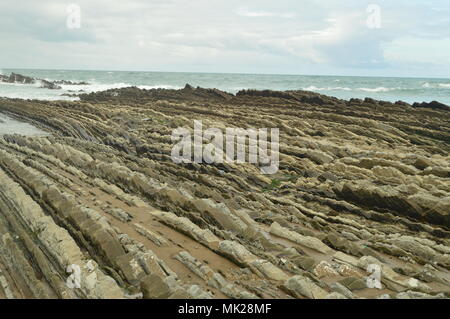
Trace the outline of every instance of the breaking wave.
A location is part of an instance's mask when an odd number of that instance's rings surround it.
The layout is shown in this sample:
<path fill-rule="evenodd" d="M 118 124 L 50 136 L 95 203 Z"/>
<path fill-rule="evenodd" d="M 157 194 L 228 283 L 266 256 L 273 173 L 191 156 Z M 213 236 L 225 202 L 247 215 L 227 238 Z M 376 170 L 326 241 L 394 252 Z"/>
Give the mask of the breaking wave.
<path fill-rule="evenodd" d="M 450 88 L 450 83 L 435 83 L 431 84 L 428 82 L 424 82 L 426 83 L 422 84 L 422 88 Z"/>
<path fill-rule="evenodd" d="M 388 92 L 398 90 L 402 90 L 402 88 L 388 88 L 384 87 L 370 88 L 354 88 L 354 89 L 347 87 L 326 87 L 322 88 L 313 85 L 308 87 L 303 88 L 304 90 L 311 91 L 359 91 L 376 93 L 381 92 Z"/>
<path fill-rule="evenodd" d="M 352 91 L 352 89 L 347 87 L 327 87 L 325 88 L 317 87 L 313 85 L 311 85 L 311 86 L 303 88 L 303 90 L 310 91 L 330 91 L 337 90 L 348 91 Z"/>
<path fill-rule="evenodd" d="M 114 83 L 110 84 L 100 83 L 92 83 L 87 85 L 60 85 L 64 91 L 69 91 L 74 92 L 82 91 L 88 93 L 108 90 L 111 89 L 118 89 L 122 88 L 135 86 L 141 89 L 155 89 L 159 88 L 172 89 L 178 89 L 182 87 L 178 87 L 170 85 L 155 85 L 151 86 L 145 85 L 135 85 L 128 83 Z"/>
<path fill-rule="evenodd" d="M 373 93 L 382 92 L 388 92 L 397 90 L 401 90 L 401 88 L 390 88 L 382 87 L 379 87 L 375 88 L 358 88 L 357 90 L 363 91 L 366 92 L 375 92 Z"/>

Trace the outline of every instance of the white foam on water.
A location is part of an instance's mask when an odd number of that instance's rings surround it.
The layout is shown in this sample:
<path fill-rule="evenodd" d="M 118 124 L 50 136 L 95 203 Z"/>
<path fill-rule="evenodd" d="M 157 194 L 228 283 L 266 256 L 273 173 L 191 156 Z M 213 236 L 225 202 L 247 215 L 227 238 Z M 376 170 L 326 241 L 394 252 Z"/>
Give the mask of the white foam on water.
<path fill-rule="evenodd" d="M 450 83 L 435 83 L 431 84 L 427 82 L 426 81 L 423 85 L 422 83 L 422 88 L 442 88 L 447 89 L 445 88 L 450 88 Z"/>
<path fill-rule="evenodd" d="M 18 83 L 14 83 L 0 82 L 0 85 L 8 86 L 13 87 L 38 87 L 41 85 L 36 85 L 36 83 L 30 84 Z"/>
<path fill-rule="evenodd" d="M 303 90 L 310 91 L 317 91 L 324 90 L 323 88 L 319 88 L 313 85 L 311 85 L 311 86 L 303 88 Z"/>
<path fill-rule="evenodd" d="M 347 87 L 327 87 L 325 88 L 317 87 L 313 85 L 311 85 L 311 86 L 303 88 L 303 90 L 310 91 L 330 91 L 337 90 L 348 91 L 352 91 L 352 89 Z"/>
<path fill-rule="evenodd" d="M 170 85 L 135 85 L 128 83 L 123 83 L 121 82 L 108 84 L 91 82 L 87 85 L 68 85 L 66 84 L 58 85 L 62 88 L 58 90 L 54 90 L 42 88 L 42 82 L 38 80 L 33 84 L 7 83 L 0 82 L 0 97 L 30 99 L 48 100 L 52 101 L 57 100 L 64 100 L 75 101 L 80 99 L 75 96 L 65 96 L 62 94 L 75 94 L 90 93 L 108 90 L 111 89 L 117 89 L 135 86 L 141 89 L 155 89 L 159 88 L 170 89 L 181 89 L 181 87 Z M 78 81 L 72 80 L 74 82 Z"/>
<path fill-rule="evenodd" d="M 73 91 L 74 94 L 81 90 L 85 93 L 89 93 L 103 91 L 111 89 L 117 89 L 135 86 L 141 89 L 155 89 L 159 88 L 170 89 L 180 89 L 181 87 L 174 86 L 170 85 L 154 85 L 150 86 L 146 85 L 135 85 L 128 83 L 114 83 L 110 84 L 100 83 L 94 83 L 96 82 L 86 85 L 60 85 L 64 91 Z"/>
<path fill-rule="evenodd" d="M 401 88 L 388 88 L 384 87 L 370 88 L 363 88 L 365 87 L 359 88 L 354 88 L 354 89 L 347 87 L 317 87 L 313 85 L 302 89 L 309 91 L 359 91 L 375 93 L 384 92 L 388 92 L 396 90 L 401 90 Z"/>
<path fill-rule="evenodd" d="M 358 90 L 366 92 L 371 92 L 375 93 L 382 92 L 388 92 L 399 89 L 400 88 L 390 88 L 382 87 L 379 87 L 375 88 L 358 88 Z"/>
<path fill-rule="evenodd" d="M 67 85 L 63 84 L 59 86 L 65 91 L 70 91 L 77 92 L 81 90 L 82 91 L 86 93 L 88 93 L 107 90 L 110 89 L 115 89 L 127 87 L 132 86 L 132 85 L 125 83 L 102 84 L 99 83 L 90 83 L 92 84 L 84 85 Z"/>
<path fill-rule="evenodd" d="M 27 99 L 50 100 L 74 100 L 74 98 L 72 97 L 61 96 L 61 94 L 66 93 L 62 90 L 53 90 L 42 88 L 40 83 L 30 84 L 4 83 L 0 83 L 0 97 L 12 98 Z"/>
<path fill-rule="evenodd" d="M 356 91 L 374 93 L 380 93 L 389 92 L 397 90 L 403 90 L 405 89 L 399 87 L 391 88 L 384 87 L 370 88 L 360 87 L 360 88 L 338 87 L 317 87 L 313 85 L 303 88 L 303 90 L 310 91 Z"/>

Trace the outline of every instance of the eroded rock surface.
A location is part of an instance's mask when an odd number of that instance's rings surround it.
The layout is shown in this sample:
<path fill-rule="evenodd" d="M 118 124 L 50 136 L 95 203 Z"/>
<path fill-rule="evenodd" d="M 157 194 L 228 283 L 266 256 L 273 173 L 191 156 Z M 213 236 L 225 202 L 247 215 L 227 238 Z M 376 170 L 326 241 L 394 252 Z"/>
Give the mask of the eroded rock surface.
<path fill-rule="evenodd" d="M 187 86 L 182 90 L 140 90 L 136 88 L 117 89 L 81 96 L 81 102 L 0 100 L 0 111 L 51 133 L 47 137 L 0 136 L 0 298 L 321 298 L 334 299 L 359 298 L 449 298 L 450 278 L 450 112 L 438 105 L 422 106 L 378 101 L 369 99 L 345 101 L 309 92 L 242 91 L 235 95 L 215 90 Z M 193 120 L 202 120 L 204 127 L 280 128 L 280 170 L 274 175 L 263 175 L 258 165 L 233 163 L 211 164 L 176 164 L 171 160 L 172 130 L 179 127 L 193 129 Z M 370 267 L 381 268 L 380 289 L 367 287 Z M 76 265 L 81 271 L 79 287 L 73 287 L 74 271 Z"/>

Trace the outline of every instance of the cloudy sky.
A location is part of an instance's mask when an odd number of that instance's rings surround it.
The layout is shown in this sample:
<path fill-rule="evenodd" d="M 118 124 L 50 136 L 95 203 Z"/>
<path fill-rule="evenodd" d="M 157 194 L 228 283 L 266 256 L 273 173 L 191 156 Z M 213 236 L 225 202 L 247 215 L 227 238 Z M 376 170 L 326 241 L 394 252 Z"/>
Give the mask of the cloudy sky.
<path fill-rule="evenodd" d="M 450 0 L 251 0 L 89 0 L 68 1 L 46 0 L 0 0 L 0 68 L 33 68 L 158 71 L 258 73 L 293 74 L 450 77 Z M 77 28 L 76 9 L 77 5 L 81 11 L 80 28 Z"/>

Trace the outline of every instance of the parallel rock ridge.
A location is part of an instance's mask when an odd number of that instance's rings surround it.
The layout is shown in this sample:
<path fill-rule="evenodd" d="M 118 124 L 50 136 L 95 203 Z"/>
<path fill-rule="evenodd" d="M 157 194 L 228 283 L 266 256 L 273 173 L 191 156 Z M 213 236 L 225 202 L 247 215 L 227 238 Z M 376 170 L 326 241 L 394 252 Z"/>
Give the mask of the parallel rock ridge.
<path fill-rule="evenodd" d="M 0 136 L 0 298 L 318 298 L 335 299 L 360 298 L 450 298 L 450 114 L 447 107 L 436 102 L 410 105 L 402 102 L 392 103 L 369 99 L 345 101 L 310 92 L 242 91 L 235 95 L 213 89 L 194 88 L 188 85 L 181 90 L 127 88 L 82 95 L 79 102 L 0 99 L 0 112 L 21 121 L 26 121 L 51 134 L 44 137 Z M 204 128 L 280 128 L 280 170 L 274 175 L 263 175 L 258 165 L 246 163 L 175 164 L 171 158 L 173 128 L 184 127 L 192 132 L 194 120 L 202 120 Z"/>

